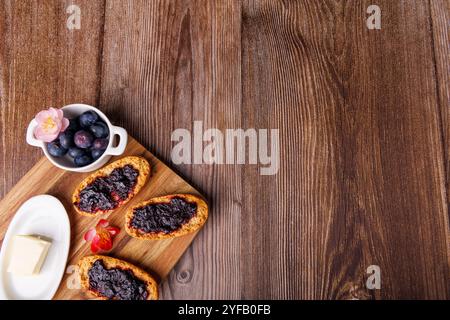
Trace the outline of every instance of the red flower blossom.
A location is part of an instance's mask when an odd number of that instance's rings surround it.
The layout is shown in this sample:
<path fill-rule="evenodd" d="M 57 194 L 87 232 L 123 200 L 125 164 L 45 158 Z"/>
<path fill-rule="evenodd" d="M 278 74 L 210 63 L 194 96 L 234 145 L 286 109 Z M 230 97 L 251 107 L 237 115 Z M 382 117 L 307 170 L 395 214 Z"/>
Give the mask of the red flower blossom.
<path fill-rule="evenodd" d="M 113 239 L 120 231 L 120 229 L 116 227 L 110 226 L 108 221 L 102 218 L 98 223 L 95 228 L 92 228 L 87 231 L 84 236 L 84 240 L 87 242 L 91 242 L 91 252 L 96 253 L 101 250 L 108 251 L 112 249 L 113 243 Z"/>

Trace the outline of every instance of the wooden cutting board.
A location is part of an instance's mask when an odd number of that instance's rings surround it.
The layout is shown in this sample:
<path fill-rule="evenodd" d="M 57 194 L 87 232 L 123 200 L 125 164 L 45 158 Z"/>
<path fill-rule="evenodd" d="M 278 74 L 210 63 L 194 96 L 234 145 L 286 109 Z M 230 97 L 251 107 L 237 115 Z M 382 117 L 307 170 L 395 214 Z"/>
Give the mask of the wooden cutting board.
<path fill-rule="evenodd" d="M 148 160 L 152 168 L 152 174 L 144 188 L 127 204 L 111 213 L 92 218 L 79 215 L 73 209 L 71 203 L 71 196 L 74 189 L 89 173 L 75 173 L 56 168 L 44 157 L 18 182 L 0 203 L 0 240 L 4 237 L 10 221 L 20 206 L 30 197 L 41 194 L 49 194 L 58 198 L 64 205 L 68 213 L 71 224 L 71 246 L 66 271 L 54 299 L 92 299 L 93 297 L 81 290 L 78 281 L 76 264 L 81 257 L 91 254 L 89 244 L 84 242 L 83 235 L 89 229 L 95 226 L 100 218 L 106 218 L 112 225 L 122 228 L 114 240 L 114 247 L 107 255 L 123 259 L 136 265 L 151 273 L 160 281 L 166 277 L 194 238 L 196 233 L 173 239 L 148 241 L 135 239 L 128 236 L 124 228 L 125 213 L 128 207 L 141 201 L 158 196 L 176 193 L 182 193 L 199 194 L 196 190 L 163 163 L 130 136 L 126 152 L 121 156 L 111 158 L 110 162 L 128 155 L 142 156 Z"/>

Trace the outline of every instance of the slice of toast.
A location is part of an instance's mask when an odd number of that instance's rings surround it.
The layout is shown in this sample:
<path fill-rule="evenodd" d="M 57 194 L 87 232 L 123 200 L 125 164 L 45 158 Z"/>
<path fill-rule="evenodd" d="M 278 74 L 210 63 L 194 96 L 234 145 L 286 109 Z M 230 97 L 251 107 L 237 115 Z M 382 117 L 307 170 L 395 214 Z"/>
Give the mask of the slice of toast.
<path fill-rule="evenodd" d="M 208 207 L 205 201 L 201 198 L 197 196 L 189 194 L 175 194 L 153 198 L 147 201 L 145 201 L 129 209 L 126 214 L 125 228 L 127 233 L 131 236 L 139 239 L 152 240 L 171 238 L 182 236 L 200 229 L 206 221 L 208 216 Z M 133 226 L 132 221 L 135 214 L 135 209 L 143 208 L 143 207 L 154 204 L 166 204 L 172 202 L 170 201 L 175 198 L 180 198 L 187 202 L 196 204 L 196 210 L 193 216 L 183 223 L 181 225 L 178 229 L 168 232 L 161 231 L 155 232 L 145 232 Z"/>
<path fill-rule="evenodd" d="M 88 273 L 96 261 L 100 260 L 106 269 L 118 268 L 119 269 L 131 271 L 134 277 L 145 283 L 147 294 L 147 300 L 157 300 L 159 296 L 157 281 L 149 274 L 141 269 L 125 261 L 107 256 L 97 255 L 87 256 L 81 259 L 78 264 L 79 270 L 80 281 L 82 288 L 86 290 L 97 298 L 104 300 L 108 300 L 107 297 L 92 289 L 90 285 Z"/>
<path fill-rule="evenodd" d="M 78 213 L 87 216 L 96 216 L 100 214 L 108 213 L 122 206 L 128 202 L 139 192 L 146 182 L 151 172 L 151 168 L 147 160 L 141 157 L 135 156 L 128 156 L 115 161 L 93 173 L 84 179 L 74 191 L 72 197 L 72 202 L 75 209 Z M 112 171 L 117 168 L 122 168 L 127 165 L 131 165 L 135 169 L 140 171 L 135 184 L 128 196 L 125 200 L 121 200 L 117 206 L 110 210 L 99 210 L 92 212 L 84 211 L 77 206 L 80 200 L 80 192 L 92 183 L 98 178 L 102 177 L 106 177 L 111 174 Z"/>

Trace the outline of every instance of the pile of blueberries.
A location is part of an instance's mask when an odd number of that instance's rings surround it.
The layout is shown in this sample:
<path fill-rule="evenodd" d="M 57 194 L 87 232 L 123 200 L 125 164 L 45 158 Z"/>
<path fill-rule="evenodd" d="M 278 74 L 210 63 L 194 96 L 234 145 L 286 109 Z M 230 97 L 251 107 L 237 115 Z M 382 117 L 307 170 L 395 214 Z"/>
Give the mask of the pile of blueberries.
<path fill-rule="evenodd" d="M 109 143 L 109 130 L 107 125 L 99 118 L 98 114 L 93 111 L 88 111 L 75 118 L 70 120 L 70 124 L 64 132 L 60 133 L 57 139 L 47 144 L 47 149 L 50 155 L 57 157 L 62 157 L 68 154 L 73 160 L 75 165 L 79 167 L 85 166 L 91 163 L 97 159 L 103 154 Z"/>

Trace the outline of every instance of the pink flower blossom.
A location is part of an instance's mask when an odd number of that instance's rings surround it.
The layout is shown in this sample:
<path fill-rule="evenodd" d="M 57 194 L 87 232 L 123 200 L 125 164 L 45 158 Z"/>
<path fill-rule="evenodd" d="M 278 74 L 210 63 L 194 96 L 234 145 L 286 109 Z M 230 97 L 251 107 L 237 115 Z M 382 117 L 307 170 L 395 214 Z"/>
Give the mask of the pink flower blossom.
<path fill-rule="evenodd" d="M 50 107 L 48 110 L 40 111 L 35 117 L 35 119 L 39 125 L 35 128 L 34 133 L 35 137 L 40 140 L 46 142 L 50 142 L 56 139 L 60 132 L 64 132 L 69 125 L 69 120 L 63 116 L 63 110 Z"/>
<path fill-rule="evenodd" d="M 92 228 L 87 231 L 84 236 L 84 240 L 87 242 L 91 242 L 91 252 L 96 253 L 101 250 L 108 251 L 112 249 L 113 243 L 113 239 L 120 231 L 120 229 L 109 225 L 108 221 L 102 218 L 98 223 L 95 228 Z"/>

